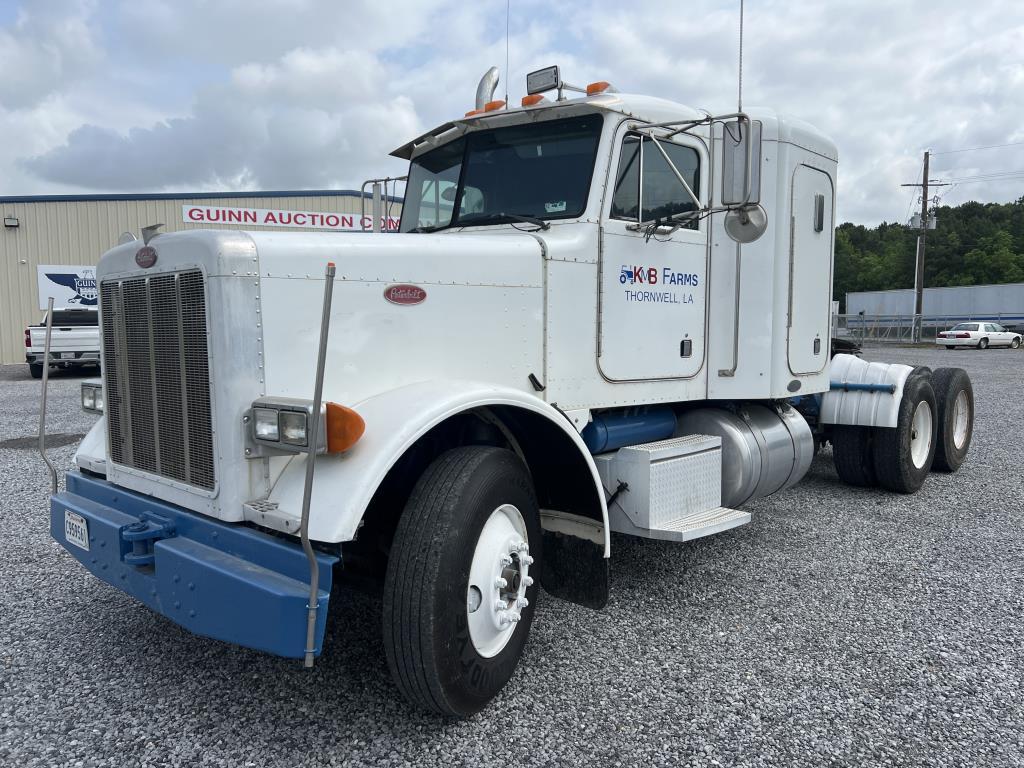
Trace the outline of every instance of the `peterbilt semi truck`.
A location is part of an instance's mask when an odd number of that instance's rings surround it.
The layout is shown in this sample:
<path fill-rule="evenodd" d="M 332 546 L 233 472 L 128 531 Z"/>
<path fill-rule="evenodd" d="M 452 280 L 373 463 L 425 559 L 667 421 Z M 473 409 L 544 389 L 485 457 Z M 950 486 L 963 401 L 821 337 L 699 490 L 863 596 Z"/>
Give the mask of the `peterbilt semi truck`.
<path fill-rule="evenodd" d="M 102 416 L 80 444 L 64 490 L 51 496 L 52 535 L 93 574 L 196 634 L 311 663 L 323 650 L 328 609 L 344 598 L 343 583 L 378 585 L 383 597 L 383 645 L 396 687 L 414 704 L 445 716 L 466 717 L 482 709 L 510 680 L 525 645 L 542 591 L 599 610 L 608 598 L 612 533 L 685 543 L 748 523 L 750 502 L 799 483 L 819 446 L 829 442 L 843 482 L 914 493 L 933 469 L 955 470 L 967 456 L 973 421 L 973 392 L 965 372 L 875 363 L 831 352 L 831 293 L 837 153 L 834 143 L 807 123 L 762 109 L 717 116 L 667 100 L 618 92 L 605 81 L 577 89 L 554 67 L 531 74 L 520 107 L 494 100 L 495 70 L 480 81 L 475 108 L 394 150 L 409 166 L 399 233 L 145 232 L 144 241 L 114 246 L 98 263 L 103 381 L 83 385 L 83 404 Z"/>

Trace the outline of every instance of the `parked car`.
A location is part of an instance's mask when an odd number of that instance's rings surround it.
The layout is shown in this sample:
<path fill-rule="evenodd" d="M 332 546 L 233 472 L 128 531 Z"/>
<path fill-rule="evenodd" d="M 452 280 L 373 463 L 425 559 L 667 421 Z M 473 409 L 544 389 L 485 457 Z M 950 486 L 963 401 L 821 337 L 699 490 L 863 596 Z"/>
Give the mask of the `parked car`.
<path fill-rule="evenodd" d="M 49 365 L 67 367 L 87 365 L 99 366 L 100 362 L 98 316 L 97 309 L 55 309 L 53 318 Z M 43 373 L 46 320 L 45 313 L 42 322 L 25 329 L 26 360 L 33 378 L 40 378 Z"/>
<path fill-rule="evenodd" d="M 957 325 L 950 330 L 937 333 L 936 344 L 950 349 L 960 346 L 971 346 L 980 349 L 985 349 L 989 347 L 1004 346 L 1016 349 L 1021 345 L 1022 336 L 1019 332 L 1008 330 L 999 324 L 988 322 L 965 322 Z"/>

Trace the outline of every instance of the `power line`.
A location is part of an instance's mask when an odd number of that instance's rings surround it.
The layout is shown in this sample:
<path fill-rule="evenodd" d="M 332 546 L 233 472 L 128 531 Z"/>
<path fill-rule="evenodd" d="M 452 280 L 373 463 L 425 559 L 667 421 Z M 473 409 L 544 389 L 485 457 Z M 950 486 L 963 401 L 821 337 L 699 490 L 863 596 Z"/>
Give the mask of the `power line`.
<path fill-rule="evenodd" d="M 957 149 L 931 153 L 932 156 L 974 151 L 1024 145 L 1024 141 L 1019 142 L 1015 142 L 1000 144 L 966 148 Z"/>

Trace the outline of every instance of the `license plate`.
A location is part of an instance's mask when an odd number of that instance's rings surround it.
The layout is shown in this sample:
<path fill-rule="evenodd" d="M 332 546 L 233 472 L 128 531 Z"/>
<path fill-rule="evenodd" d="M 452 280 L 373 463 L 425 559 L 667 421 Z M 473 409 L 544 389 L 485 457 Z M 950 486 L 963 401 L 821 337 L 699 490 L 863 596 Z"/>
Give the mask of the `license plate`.
<path fill-rule="evenodd" d="M 87 551 L 89 550 L 88 525 L 87 520 L 80 515 L 69 510 L 65 510 L 65 537 L 68 542 L 77 546 Z"/>
<path fill-rule="evenodd" d="M 75 359 L 75 352 L 61 352 L 60 355 L 60 359 Z"/>

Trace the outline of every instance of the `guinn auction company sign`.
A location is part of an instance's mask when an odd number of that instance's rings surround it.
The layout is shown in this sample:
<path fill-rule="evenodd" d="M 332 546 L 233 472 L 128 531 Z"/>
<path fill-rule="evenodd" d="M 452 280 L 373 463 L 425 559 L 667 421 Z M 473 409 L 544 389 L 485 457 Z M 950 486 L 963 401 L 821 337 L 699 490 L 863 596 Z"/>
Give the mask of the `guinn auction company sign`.
<path fill-rule="evenodd" d="M 215 228 L 226 226 L 233 229 L 254 226 L 285 227 L 313 230 L 344 231 L 372 231 L 372 217 L 355 214 L 211 206 L 182 205 L 182 221 L 187 223 L 209 225 Z M 382 227 L 392 231 L 398 229 L 400 219 L 386 216 L 382 221 Z"/>

